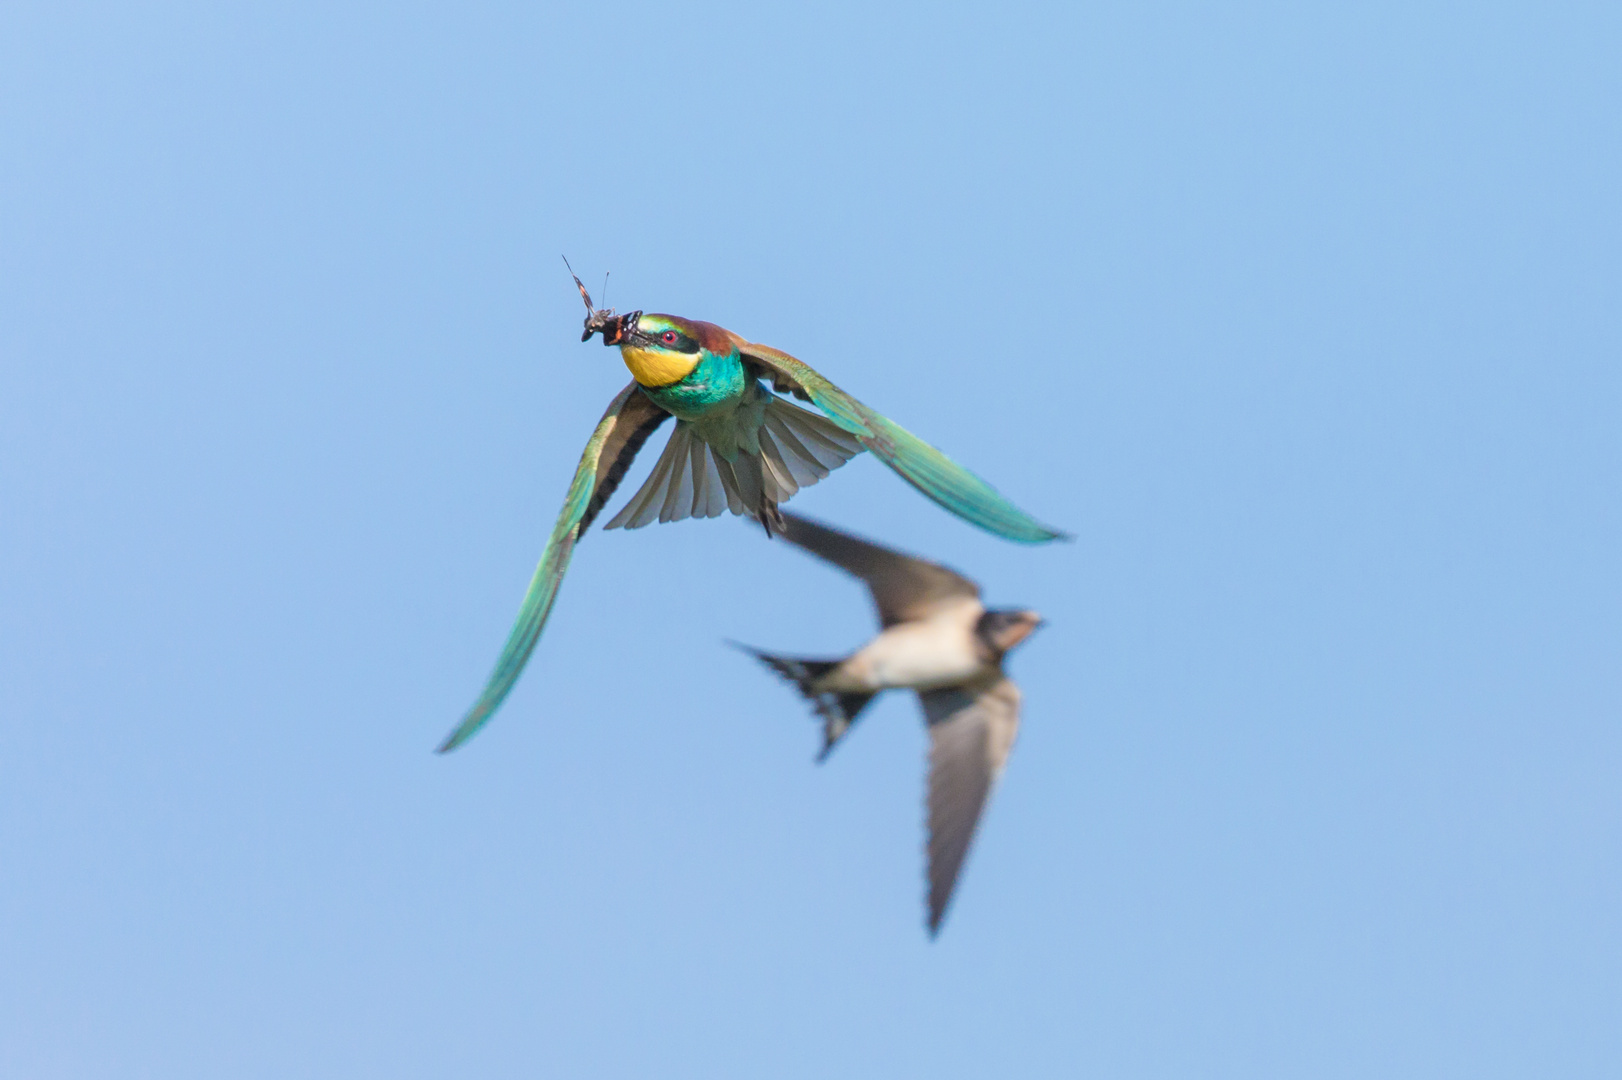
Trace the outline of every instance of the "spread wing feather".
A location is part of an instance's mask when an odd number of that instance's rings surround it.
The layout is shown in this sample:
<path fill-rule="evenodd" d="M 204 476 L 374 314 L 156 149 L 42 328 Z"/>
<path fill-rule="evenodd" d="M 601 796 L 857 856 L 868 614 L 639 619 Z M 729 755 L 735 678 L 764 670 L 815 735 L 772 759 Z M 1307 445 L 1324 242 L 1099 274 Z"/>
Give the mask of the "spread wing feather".
<path fill-rule="evenodd" d="M 760 450 L 758 457 L 742 451 L 729 460 L 695 434 L 697 429 L 687 421 L 679 421 L 662 455 L 639 490 L 605 528 L 639 528 L 652 523 L 718 516 L 729 509 L 733 514 L 753 514 L 763 503 L 773 505 L 787 500 L 801 488 L 812 485 L 864 449 L 858 441 L 831 420 L 773 396 L 766 403 L 761 427 L 756 434 Z"/>
<path fill-rule="evenodd" d="M 919 693 L 931 739 L 928 808 L 928 923 L 931 934 L 937 933 L 989 796 L 1002 772 L 1018 730 L 1020 695 L 1015 683 L 999 675 L 987 683 Z"/>
<path fill-rule="evenodd" d="M 979 588 L 975 582 L 944 566 L 888 549 L 794 513 L 784 513 L 784 538 L 863 580 L 869 587 L 883 627 L 927 618 L 944 603 L 979 598 Z"/>
<path fill-rule="evenodd" d="M 616 489 L 639 449 L 669 415 L 647 398 L 633 381 L 614 398 L 588 441 L 561 510 L 506 643 L 479 699 L 437 750 L 444 754 L 472 737 L 493 714 L 510 691 L 538 641 L 577 542 Z"/>
<path fill-rule="evenodd" d="M 770 380 L 775 390 L 809 400 L 912 485 L 950 512 L 1001 537 L 1021 542 L 1036 543 L 1062 538 L 1067 534 L 1044 525 L 1020 510 L 983 480 L 909 432 L 852 397 L 798 359 L 770 347 L 742 341 L 740 353 Z"/>

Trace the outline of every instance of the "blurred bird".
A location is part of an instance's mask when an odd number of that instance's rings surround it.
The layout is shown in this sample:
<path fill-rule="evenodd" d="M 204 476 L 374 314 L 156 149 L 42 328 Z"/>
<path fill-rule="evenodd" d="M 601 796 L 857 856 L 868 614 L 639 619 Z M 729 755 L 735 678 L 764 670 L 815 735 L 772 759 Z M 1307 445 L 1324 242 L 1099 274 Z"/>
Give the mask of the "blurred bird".
<path fill-rule="evenodd" d="M 794 357 L 770 347 L 754 344 L 717 325 L 673 316 L 596 309 L 577 275 L 574 280 L 588 311 L 582 342 L 600 332 L 605 345 L 617 346 L 634 379 L 613 399 L 589 440 L 510 635 L 480 698 L 438 749 L 447 753 L 471 737 L 493 714 L 513 686 L 539 638 L 576 543 L 612 496 L 642 445 L 667 418 L 676 416 L 675 430 L 644 485 L 605 528 L 629 527 L 730 513 L 755 517 L 769 534 L 782 528 L 778 505 L 866 448 L 940 506 L 972 523 L 1008 539 L 1035 544 L 1064 536 L 1025 514 L 980 479 L 932 447 L 847 394 Z M 817 414 L 776 395 L 787 392 L 816 406 Z"/>
<path fill-rule="evenodd" d="M 876 607 L 882 632 L 858 650 L 844 658 L 819 660 L 779 656 L 740 646 L 795 685 L 825 721 L 821 763 L 877 694 L 886 689 L 914 689 L 919 695 L 931 741 L 928 804 L 928 929 L 937 934 L 985 804 L 1005 764 L 1018 729 L 1020 692 L 1001 667 L 1006 654 L 1029 636 L 1044 621 L 1032 610 L 983 608 L 978 584 L 943 566 L 893 551 L 793 514 L 784 513 L 781 536 L 866 582 Z"/>

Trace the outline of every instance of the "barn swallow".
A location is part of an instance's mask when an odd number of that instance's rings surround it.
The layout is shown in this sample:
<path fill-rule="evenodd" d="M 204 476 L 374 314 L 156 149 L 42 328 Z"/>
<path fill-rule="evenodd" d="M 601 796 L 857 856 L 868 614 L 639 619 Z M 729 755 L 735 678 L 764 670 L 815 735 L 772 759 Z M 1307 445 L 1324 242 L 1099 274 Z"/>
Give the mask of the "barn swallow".
<path fill-rule="evenodd" d="M 878 635 L 850 655 L 836 659 L 792 658 L 742 647 L 795 685 L 823 719 L 823 745 L 817 760 L 823 761 L 877 694 L 888 689 L 916 690 L 930 735 L 927 926 L 932 937 L 938 932 L 979 820 L 1016 737 L 1021 693 L 1003 669 L 1004 657 L 1044 622 L 1033 610 L 984 608 L 977 583 L 946 567 L 888 549 L 790 513 L 783 514 L 782 537 L 865 581 L 882 625 Z"/>
<path fill-rule="evenodd" d="M 973 474 L 784 352 L 751 342 L 714 324 L 668 315 L 595 309 L 584 285 L 574 278 L 587 310 L 582 342 L 600 333 L 605 346 L 617 346 L 634 379 L 613 399 L 589 440 L 509 637 L 479 699 L 438 749 L 446 753 L 471 738 L 493 714 L 510 691 L 538 641 L 577 542 L 614 493 L 641 447 L 662 423 L 675 416 L 675 429 L 644 485 L 605 528 L 629 527 L 730 513 L 755 517 L 769 534 L 781 527 L 780 503 L 867 449 L 936 503 L 969 522 L 1010 540 L 1037 544 L 1064 536 L 1030 517 Z M 815 413 L 778 395 L 787 393 L 816 407 Z"/>

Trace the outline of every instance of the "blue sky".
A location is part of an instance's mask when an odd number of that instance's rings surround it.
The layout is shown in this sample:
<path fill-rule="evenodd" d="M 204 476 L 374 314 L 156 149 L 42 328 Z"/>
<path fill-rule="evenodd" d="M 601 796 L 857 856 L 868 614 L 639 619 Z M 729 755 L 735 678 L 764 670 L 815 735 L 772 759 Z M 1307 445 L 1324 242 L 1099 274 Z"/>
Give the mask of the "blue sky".
<path fill-rule="evenodd" d="M 1622 18 L 1611 5 L 1377 4 L 1335 11 L 1280 4 L 961 7 L 463 4 L 40 4 L 0 10 L 0 1073 L 33 1077 L 830 1077 L 1613 1077 L 1622 1061 L 1622 365 Z M 922 730 L 913 701 L 885 700 L 823 768 L 802 704 L 723 638 L 812 655 L 849 649 L 872 630 L 858 587 L 731 519 L 588 536 L 532 666 L 496 722 L 451 758 L 430 752 L 476 694 L 502 642 L 591 423 L 627 377 L 614 352 L 577 343 L 581 311 L 558 254 L 617 305 L 705 318 L 798 355 L 1078 538 L 1034 551 L 976 533 L 860 459 L 794 505 L 969 571 L 997 604 L 1037 606 L 1052 623 L 1013 659 L 1027 705 L 1021 738 L 939 941 L 922 933 Z"/>

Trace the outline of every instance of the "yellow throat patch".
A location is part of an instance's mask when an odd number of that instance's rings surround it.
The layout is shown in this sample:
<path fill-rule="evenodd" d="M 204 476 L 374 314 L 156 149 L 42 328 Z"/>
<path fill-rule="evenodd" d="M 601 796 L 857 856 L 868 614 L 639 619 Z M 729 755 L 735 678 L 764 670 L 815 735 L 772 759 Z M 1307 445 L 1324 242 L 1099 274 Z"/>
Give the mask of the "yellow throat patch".
<path fill-rule="evenodd" d="M 639 385 L 650 387 L 664 386 L 677 382 L 691 373 L 698 363 L 698 357 L 681 353 L 643 349 L 630 346 L 621 346 L 622 358 Z"/>

